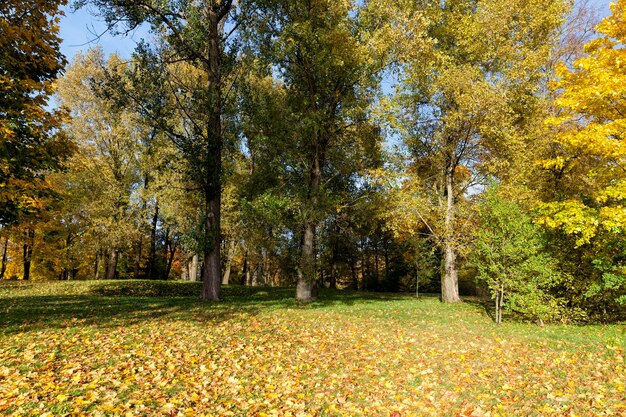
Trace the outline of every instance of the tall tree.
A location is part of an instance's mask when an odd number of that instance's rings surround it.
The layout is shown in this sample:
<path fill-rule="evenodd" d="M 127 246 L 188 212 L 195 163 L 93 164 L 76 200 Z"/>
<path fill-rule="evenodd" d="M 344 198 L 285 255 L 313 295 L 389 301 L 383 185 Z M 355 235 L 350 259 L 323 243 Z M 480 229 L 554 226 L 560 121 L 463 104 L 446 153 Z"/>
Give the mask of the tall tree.
<path fill-rule="evenodd" d="M 459 246 L 464 234 L 462 228 L 466 221 L 458 210 L 468 190 L 480 182 L 480 178 L 500 161 L 495 156 L 521 139 L 525 133 L 523 113 L 541 85 L 541 69 L 548 58 L 567 8 L 567 2 L 563 0 L 544 1 L 498 0 L 452 0 L 441 2 L 411 3 L 409 7 L 422 8 L 429 21 L 428 35 L 432 46 L 420 53 L 408 49 L 403 61 L 400 93 L 397 98 L 402 134 L 412 161 L 409 174 L 419 176 L 417 192 L 427 204 L 423 214 L 443 253 L 441 288 L 443 302 L 460 302 L 458 288 L 458 268 Z"/>
<path fill-rule="evenodd" d="M 346 0 L 342 1 L 317 0 L 302 2 L 270 0 L 257 2 L 257 25 L 251 25 L 255 32 L 251 34 L 253 51 L 258 59 L 274 69 L 285 92 L 285 107 L 288 129 L 281 134 L 286 164 L 282 168 L 291 190 L 291 196 L 299 226 L 295 234 L 299 239 L 299 259 L 297 265 L 297 299 L 306 302 L 316 298 L 318 228 L 332 210 L 333 201 L 330 182 L 338 178 L 338 173 L 348 166 L 355 168 L 350 174 L 356 175 L 358 171 L 353 162 L 366 161 L 369 150 L 379 150 L 380 134 L 368 119 L 368 107 L 373 101 L 372 90 L 377 87 L 383 63 L 370 43 L 374 39 L 366 29 L 359 2 Z"/>
<path fill-rule="evenodd" d="M 207 300 L 220 300 L 221 268 L 220 252 L 221 240 L 220 222 L 222 153 L 224 142 L 223 113 L 231 76 L 235 68 L 232 56 L 233 47 L 229 45 L 231 32 L 225 32 L 226 23 L 234 9 L 232 0 L 171 1 L 143 0 L 122 1 L 118 0 L 93 0 L 112 27 L 124 21 L 129 29 L 143 23 L 148 23 L 162 46 L 159 55 L 145 47 L 137 52 L 145 65 L 136 73 L 143 86 L 161 91 L 147 104 L 144 94 L 152 94 L 145 90 L 133 97 L 134 104 L 141 106 L 143 113 L 153 121 L 154 125 L 168 135 L 180 149 L 189 166 L 188 176 L 202 194 L 203 224 L 204 283 L 202 297 Z M 174 72 L 182 67 L 173 63 L 184 63 L 194 70 L 181 78 L 177 78 Z M 172 111 L 176 111 L 178 123 L 173 122 Z"/>
<path fill-rule="evenodd" d="M 58 34 L 59 8 L 66 0 L 41 1 L 37 0 L 20 0 L 0 3 L 0 224 L 9 224 L 16 221 L 20 215 L 36 213 L 45 207 L 45 198 L 52 192 L 44 177 L 51 171 L 59 169 L 62 162 L 72 152 L 72 146 L 60 128 L 66 114 L 61 110 L 51 110 L 48 106 L 48 101 L 54 90 L 54 81 L 61 72 L 66 62 L 59 49 L 60 41 Z"/>

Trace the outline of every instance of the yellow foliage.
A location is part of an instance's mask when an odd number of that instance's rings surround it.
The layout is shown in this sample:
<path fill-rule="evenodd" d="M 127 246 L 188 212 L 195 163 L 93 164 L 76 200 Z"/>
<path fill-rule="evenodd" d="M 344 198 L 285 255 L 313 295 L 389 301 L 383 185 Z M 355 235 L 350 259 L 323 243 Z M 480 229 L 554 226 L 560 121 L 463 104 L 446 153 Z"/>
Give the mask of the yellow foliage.
<path fill-rule="evenodd" d="M 560 79 L 551 87 L 562 92 L 556 103 L 561 109 L 559 116 L 547 118 L 546 124 L 557 129 L 555 141 L 562 151 L 553 159 L 540 163 L 546 169 L 567 169 L 578 174 L 585 183 L 586 200 L 592 203 L 570 200 L 544 205 L 542 209 L 546 216 L 541 219 L 542 224 L 555 228 L 561 228 L 568 233 L 577 235 L 577 245 L 588 243 L 598 231 L 598 227 L 611 232 L 621 232 L 626 222 L 626 216 L 623 205 L 626 200 L 626 172 L 623 168 L 626 161 L 626 96 L 624 92 L 626 84 L 626 51 L 624 43 L 626 39 L 626 0 L 619 0 L 611 5 L 612 15 L 604 19 L 595 29 L 600 36 L 585 46 L 586 56 L 574 62 L 572 69 L 560 64 L 555 73 Z"/>

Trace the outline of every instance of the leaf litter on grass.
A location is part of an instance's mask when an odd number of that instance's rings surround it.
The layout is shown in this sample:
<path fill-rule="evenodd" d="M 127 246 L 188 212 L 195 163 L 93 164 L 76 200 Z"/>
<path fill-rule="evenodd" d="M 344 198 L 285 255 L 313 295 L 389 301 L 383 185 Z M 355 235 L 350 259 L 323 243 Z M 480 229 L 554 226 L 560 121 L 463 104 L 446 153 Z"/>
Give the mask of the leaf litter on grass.
<path fill-rule="evenodd" d="M 205 304 L 192 298 L 154 296 L 133 298 L 84 295 L 72 288 L 79 306 L 91 306 L 83 315 L 57 285 L 58 307 L 35 305 L 25 289 L 2 297 L 2 303 L 18 316 L 0 318 L 0 414 L 12 416 L 42 415 L 129 416 L 395 416 L 624 415 L 626 411 L 623 348 L 607 344 L 619 334 L 618 327 L 573 327 L 565 330 L 579 334 L 578 343 L 554 334 L 569 334 L 560 327 L 514 324 L 495 327 L 484 313 L 470 305 L 446 306 L 432 298 L 420 301 L 405 297 L 365 294 L 324 293 L 326 300 L 304 307 L 292 301 L 290 291 L 263 289 L 267 295 L 255 295 L 255 291 L 225 289 L 225 303 Z M 54 304 L 55 284 L 45 284 L 46 302 Z"/>

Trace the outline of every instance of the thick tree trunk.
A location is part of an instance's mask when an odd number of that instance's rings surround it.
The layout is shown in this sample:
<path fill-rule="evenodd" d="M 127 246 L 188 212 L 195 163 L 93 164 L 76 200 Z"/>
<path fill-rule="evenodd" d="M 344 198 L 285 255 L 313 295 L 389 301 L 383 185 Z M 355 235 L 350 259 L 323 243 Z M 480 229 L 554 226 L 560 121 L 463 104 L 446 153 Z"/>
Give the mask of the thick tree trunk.
<path fill-rule="evenodd" d="M 31 263 L 32 259 L 33 248 L 35 233 L 34 229 L 29 227 L 25 232 L 25 242 L 23 246 L 23 280 L 29 280 L 30 278 Z"/>
<path fill-rule="evenodd" d="M 4 279 L 4 276 L 6 272 L 7 260 L 8 247 L 9 243 L 9 238 L 7 237 L 6 236 L 2 251 L 2 257 L 0 269 L 0 280 Z"/>
<path fill-rule="evenodd" d="M 300 261 L 298 271 L 298 279 L 296 291 L 296 300 L 304 302 L 310 302 L 317 298 L 316 271 L 316 257 L 315 248 L 316 224 L 310 219 L 305 219 L 303 226 L 303 235 L 301 240 L 300 255 Z M 318 194 L 320 189 L 322 173 L 322 163 L 319 149 L 317 149 L 316 154 L 311 167 L 308 194 L 309 210 L 314 212 L 317 208 L 318 202 Z"/>
<path fill-rule="evenodd" d="M 111 280 L 116 278 L 116 272 L 118 260 L 118 257 L 119 253 L 117 249 L 113 249 L 110 254 L 109 261 L 107 267 L 106 278 L 107 280 Z"/>
<path fill-rule="evenodd" d="M 209 146 L 207 150 L 206 169 L 208 176 L 204 187 L 205 199 L 205 235 L 206 241 L 204 247 L 203 287 L 202 296 L 203 300 L 219 301 L 220 297 L 221 273 L 221 220 L 220 216 L 221 194 L 221 160 L 223 137 L 221 116 L 222 104 L 221 88 L 222 84 L 221 63 L 221 33 L 223 29 L 222 19 L 230 8 L 232 4 L 228 3 L 223 10 L 216 9 L 214 5 L 207 6 L 208 42 L 207 59 L 205 65 L 205 69 L 208 75 L 208 89 L 211 100 L 207 113 L 206 125 Z"/>
<path fill-rule="evenodd" d="M 441 301 L 448 303 L 453 303 L 460 302 L 458 287 L 458 274 L 457 251 L 454 236 L 455 217 L 456 203 L 454 195 L 454 168 L 452 167 L 446 170 L 446 207 L 444 229 L 444 263 L 443 274 L 441 282 Z"/>
<path fill-rule="evenodd" d="M 309 221 L 310 222 L 305 222 L 303 236 L 301 246 L 301 258 L 298 273 L 298 279 L 296 293 L 296 299 L 299 301 L 310 302 L 316 298 L 315 284 L 316 272 L 315 264 L 314 239 L 316 228 L 314 223 Z"/>
<path fill-rule="evenodd" d="M 205 223 L 206 237 L 208 241 L 205 246 L 203 272 L 203 287 L 202 296 L 203 300 L 219 301 L 220 297 L 221 272 L 220 257 L 220 199 L 219 190 L 217 190 L 213 197 L 207 201 L 206 208 L 207 213 Z"/>

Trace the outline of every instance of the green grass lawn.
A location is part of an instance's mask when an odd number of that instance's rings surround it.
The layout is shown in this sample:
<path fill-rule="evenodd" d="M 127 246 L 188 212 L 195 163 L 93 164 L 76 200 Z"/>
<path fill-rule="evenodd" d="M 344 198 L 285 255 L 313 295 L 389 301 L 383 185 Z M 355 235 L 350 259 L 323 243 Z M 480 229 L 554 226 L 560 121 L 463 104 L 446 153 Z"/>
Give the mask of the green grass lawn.
<path fill-rule="evenodd" d="M 322 291 L 320 301 L 303 307 L 293 300 L 293 289 L 225 287 L 222 302 L 214 304 L 200 302 L 199 283 L 117 281 L 113 282 L 0 282 L 0 415 L 145 416 L 399 416 L 626 415 L 626 375 L 624 326 L 537 326 L 532 324 L 506 323 L 498 327 L 478 304 L 443 305 L 432 296 L 417 300 L 408 295 Z"/>

